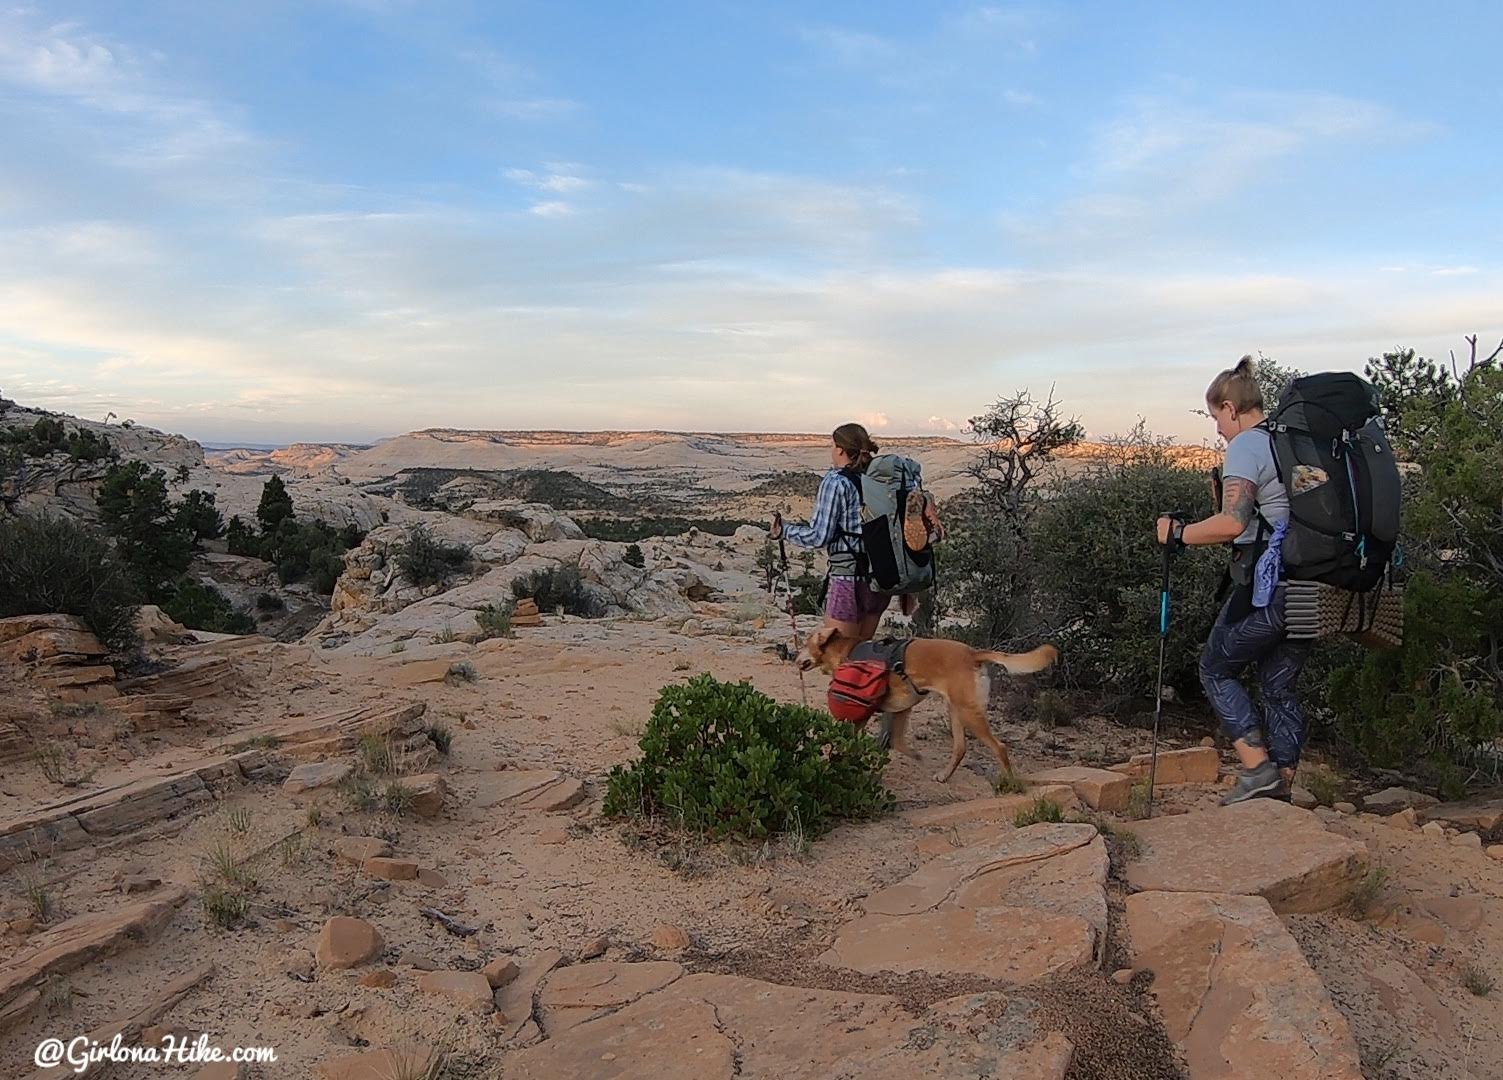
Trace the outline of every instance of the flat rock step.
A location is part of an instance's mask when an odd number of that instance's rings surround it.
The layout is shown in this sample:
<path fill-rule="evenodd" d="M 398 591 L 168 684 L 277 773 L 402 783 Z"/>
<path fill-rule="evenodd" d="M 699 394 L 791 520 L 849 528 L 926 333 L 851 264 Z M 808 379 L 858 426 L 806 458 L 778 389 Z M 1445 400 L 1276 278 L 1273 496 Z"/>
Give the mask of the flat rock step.
<path fill-rule="evenodd" d="M 147 777 L 52 803 L 19 817 L 0 821 L 0 872 L 16 864 L 57 852 L 84 847 L 96 839 L 124 834 L 151 823 L 165 820 L 215 802 L 224 789 L 259 778 L 268 763 L 265 751 L 249 751 L 239 754 L 207 758 L 165 776 Z"/>
<path fill-rule="evenodd" d="M 676 964 L 584 964 L 553 972 L 538 993 L 545 1023 L 559 1024 L 559 1013 L 576 1009 L 593 1013 L 546 1041 L 516 1053 L 505 1062 L 505 1074 L 518 1080 L 555 1080 L 560 1077 L 591 1077 L 612 1080 L 820 1080 L 835 1076 L 859 1076 L 866 1080 L 913 1080 L 916 1076 L 941 1080 L 993 1076 L 1024 1080 L 1063 1080 L 1074 1052 L 1062 1035 L 1041 1035 L 1030 1025 L 1001 1019 L 1007 1003 L 1004 994 L 978 994 L 941 1002 L 915 1018 L 889 996 L 777 985 L 741 976 L 675 973 Z"/>
<path fill-rule="evenodd" d="M 1349 1026 L 1268 901 L 1261 897 L 1223 894 L 1145 892 L 1127 898 L 1125 919 L 1137 967 L 1153 972 L 1152 990 L 1163 1015 L 1168 1036 L 1183 1050 L 1191 1080 L 1227 1080 L 1247 1076 L 1265 1076 L 1288 1080 L 1362 1080 L 1359 1052 Z"/>
<path fill-rule="evenodd" d="M 291 717 L 237 730 L 227 737 L 220 748 L 229 749 L 253 741 L 275 741 L 277 754 L 305 761 L 314 761 L 352 751 L 363 736 L 370 735 L 391 739 L 395 750 L 401 751 L 408 742 L 421 736 L 426 740 L 423 720 L 427 706 L 423 701 L 389 704 L 367 704 L 316 717 Z"/>
<path fill-rule="evenodd" d="M 581 781 L 554 770 L 508 770 L 482 775 L 479 780 L 479 790 L 469 805 L 473 810 L 486 810 L 499 806 L 526 811 L 556 812 L 571 808 L 583 800 L 585 792 Z"/>
<path fill-rule="evenodd" d="M 819 958 L 826 965 L 870 973 L 885 971 L 977 976 L 1022 985 L 1056 972 L 1092 966 L 1100 961 L 1107 926 L 1106 881 L 1109 857 L 1096 828 L 1088 824 L 1036 824 L 933 859 L 903 881 L 875 893 L 864 902 L 866 914 L 839 929 L 832 947 Z"/>
<path fill-rule="evenodd" d="M 1127 883 L 1135 891 L 1200 892 L 1263 896 L 1279 913 L 1315 913 L 1344 903 L 1368 871 L 1370 859 L 1365 845 L 1328 831 L 1313 813 L 1272 799 L 1254 799 L 1232 806 L 1133 823 L 1132 830 L 1141 845 L 1141 855 L 1127 866 Z"/>
<path fill-rule="evenodd" d="M 22 951 L 0 963 L 0 1032 L 13 1025 L 41 1001 L 43 984 L 51 977 L 64 975 L 130 944 L 150 937 L 163 927 L 192 892 L 185 887 L 174 886 L 163 890 L 138 903 L 112 910 L 92 913 L 71 918 L 32 938 Z"/>

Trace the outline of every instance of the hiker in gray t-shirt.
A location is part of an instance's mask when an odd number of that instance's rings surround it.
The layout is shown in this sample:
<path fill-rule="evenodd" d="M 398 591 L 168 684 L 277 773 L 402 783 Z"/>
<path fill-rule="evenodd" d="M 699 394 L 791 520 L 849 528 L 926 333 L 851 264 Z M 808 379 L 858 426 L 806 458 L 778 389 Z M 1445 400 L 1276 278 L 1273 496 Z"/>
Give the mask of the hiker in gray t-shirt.
<path fill-rule="evenodd" d="M 1191 525 L 1160 517 L 1157 536 L 1161 544 L 1190 545 L 1232 544 L 1231 588 L 1200 658 L 1201 683 L 1244 768 L 1222 803 L 1229 804 L 1264 795 L 1288 800 L 1305 735 L 1305 723 L 1297 697 L 1297 683 L 1312 643 L 1287 640 L 1284 609 L 1285 599 L 1277 552 L 1290 514 L 1288 493 L 1278 476 L 1270 437 L 1262 428 L 1264 404 L 1251 357 L 1244 357 L 1235 367 L 1216 376 L 1205 397 L 1219 434 L 1226 442 L 1220 513 Z M 1280 580 L 1261 607 L 1256 604 L 1253 577 L 1257 561 L 1269 547 L 1268 558 L 1276 564 L 1270 573 Z M 1254 665 L 1264 705 L 1261 718 L 1239 676 Z"/>

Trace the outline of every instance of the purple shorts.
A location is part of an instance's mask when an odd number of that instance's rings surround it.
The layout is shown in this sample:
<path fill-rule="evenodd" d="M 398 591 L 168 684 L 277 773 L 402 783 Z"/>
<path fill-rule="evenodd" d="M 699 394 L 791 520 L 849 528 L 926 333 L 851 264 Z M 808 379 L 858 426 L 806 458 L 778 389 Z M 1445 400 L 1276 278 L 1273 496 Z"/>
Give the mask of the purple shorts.
<path fill-rule="evenodd" d="M 878 615 L 886 610 L 891 600 L 890 596 L 874 593 L 864 582 L 852 577 L 832 576 L 829 581 L 825 604 L 825 614 L 828 618 L 843 622 L 856 623 L 869 616 Z"/>

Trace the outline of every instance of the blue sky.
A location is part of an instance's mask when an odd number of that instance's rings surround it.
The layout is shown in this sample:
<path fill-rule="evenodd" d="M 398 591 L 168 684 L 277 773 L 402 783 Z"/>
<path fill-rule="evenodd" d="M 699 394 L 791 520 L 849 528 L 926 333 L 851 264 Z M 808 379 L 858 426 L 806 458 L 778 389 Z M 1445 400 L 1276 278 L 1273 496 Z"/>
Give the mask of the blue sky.
<path fill-rule="evenodd" d="M 364 440 L 423 426 L 823 430 L 855 417 L 886 433 L 953 432 L 1002 392 L 1053 388 L 1096 434 L 1127 429 L 1135 419 L 1194 441 L 1210 433 L 1190 413 L 1210 375 L 1250 351 L 1309 369 L 1351 367 L 1397 343 L 1442 355 L 1467 333 L 1503 336 L 1502 89 L 1486 70 L 1503 18 L 1497 4 L 1070 5 L 678 3 L 159 2 L 14 5 L 0 0 L 0 392 L 22 401 L 101 418 L 108 411 L 212 441 Z"/>

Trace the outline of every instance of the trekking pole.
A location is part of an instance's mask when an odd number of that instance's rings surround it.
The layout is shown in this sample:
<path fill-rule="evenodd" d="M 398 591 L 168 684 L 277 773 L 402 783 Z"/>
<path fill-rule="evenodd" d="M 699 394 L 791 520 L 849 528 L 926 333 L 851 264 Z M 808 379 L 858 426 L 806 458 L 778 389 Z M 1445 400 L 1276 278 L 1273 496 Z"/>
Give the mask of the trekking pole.
<path fill-rule="evenodd" d="M 1159 650 L 1155 708 L 1152 734 L 1146 818 L 1151 819 L 1153 810 L 1154 792 L 1160 723 L 1162 715 L 1164 691 L 1164 672 L 1170 620 L 1170 588 L 1171 562 L 1176 549 L 1172 533 L 1163 545 L 1160 608 Z M 1175 512 L 1161 516 L 1169 517 L 1173 522 L 1181 522 L 1184 516 Z"/>
<path fill-rule="evenodd" d="M 780 534 L 778 538 L 781 567 L 786 599 L 786 606 L 792 630 L 795 653 L 795 664 L 799 676 L 802 705 L 808 707 L 807 689 L 802 668 L 797 668 L 796 657 L 801 648 L 796 618 L 786 545 L 780 529 Z"/>

